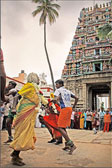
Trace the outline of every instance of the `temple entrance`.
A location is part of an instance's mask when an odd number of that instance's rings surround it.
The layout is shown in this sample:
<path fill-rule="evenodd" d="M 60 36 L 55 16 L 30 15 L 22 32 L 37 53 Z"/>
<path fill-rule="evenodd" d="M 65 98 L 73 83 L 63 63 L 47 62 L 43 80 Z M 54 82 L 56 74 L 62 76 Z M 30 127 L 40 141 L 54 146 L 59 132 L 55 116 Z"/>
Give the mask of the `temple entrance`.
<path fill-rule="evenodd" d="M 101 103 L 103 108 L 104 106 L 104 109 L 108 109 L 109 107 L 109 94 L 100 94 L 96 96 L 97 108 L 97 110 L 101 108 Z"/>
<path fill-rule="evenodd" d="M 91 84 L 90 86 L 89 84 L 88 97 L 88 104 L 92 110 L 97 110 L 101 108 L 101 104 L 103 101 L 104 107 L 104 109 L 106 109 L 110 107 L 110 86 L 109 88 L 108 84 Z"/>

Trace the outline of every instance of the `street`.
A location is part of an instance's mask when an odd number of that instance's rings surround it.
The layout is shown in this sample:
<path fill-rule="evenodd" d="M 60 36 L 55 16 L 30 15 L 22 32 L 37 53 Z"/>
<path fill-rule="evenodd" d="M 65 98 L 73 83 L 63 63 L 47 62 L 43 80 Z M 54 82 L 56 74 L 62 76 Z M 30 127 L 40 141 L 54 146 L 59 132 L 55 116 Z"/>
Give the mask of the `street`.
<path fill-rule="evenodd" d="M 72 155 L 68 155 L 67 151 L 63 151 L 62 148 L 64 147 L 64 143 L 59 145 L 51 144 L 47 143 L 51 138 L 49 133 L 47 129 L 45 128 L 35 128 L 37 139 L 34 150 L 23 151 L 20 153 L 20 157 L 22 157 L 26 165 L 22 167 L 24 167 L 28 168 L 29 167 L 77 167 L 112 167 L 112 132 L 106 132 L 104 133 L 101 131 L 96 134 L 93 134 L 93 131 L 85 130 L 67 129 L 69 135 L 74 142 L 77 147 L 77 148 L 73 153 Z M 8 136 L 6 129 L 5 131 L 1 131 L 1 167 L 5 168 L 14 167 L 18 167 L 11 164 L 11 159 L 10 154 L 12 150 L 7 143 L 7 145 L 3 143 L 3 142 L 7 140 Z M 14 129 L 13 132 L 14 134 Z"/>

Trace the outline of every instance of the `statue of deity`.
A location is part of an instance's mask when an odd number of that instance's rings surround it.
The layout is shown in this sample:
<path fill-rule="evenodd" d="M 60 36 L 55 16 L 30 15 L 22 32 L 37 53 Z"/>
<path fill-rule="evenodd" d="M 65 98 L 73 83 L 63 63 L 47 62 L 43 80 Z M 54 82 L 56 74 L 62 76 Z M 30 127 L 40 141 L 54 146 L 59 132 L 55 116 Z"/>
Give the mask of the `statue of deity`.
<path fill-rule="evenodd" d="M 90 63 L 89 70 L 91 73 L 93 70 L 93 68 L 92 63 Z"/>
<path fill-rule="evenodd" d="M 107 66 L 104 60 L 103 65 L 103 70 L 106 70 Z"/>
<path fill-rule="evenodd" d="M 47 83 L 45 78 L 48 76 L 44 74 L 46 73 L 43 73 L 39 75 L 40 81 L 40 85 L 46 85 Z"/>
<path fill-rule="evenodd" d="M 72 68 L 75 69 L 76 65 L 77 64 L 72 64 Z"/>
<path fill-rule="evenodd" d="M 83 66 L 81 62 L 80 67 L 80 74 L 84 73 L 83 72 Z"/>

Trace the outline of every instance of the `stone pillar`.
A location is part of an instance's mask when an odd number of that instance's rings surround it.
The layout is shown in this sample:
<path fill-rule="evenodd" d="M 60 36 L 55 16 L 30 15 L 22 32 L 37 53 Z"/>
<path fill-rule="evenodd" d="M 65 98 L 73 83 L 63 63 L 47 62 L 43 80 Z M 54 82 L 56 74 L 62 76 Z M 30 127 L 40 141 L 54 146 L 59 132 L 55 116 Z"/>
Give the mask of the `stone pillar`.
<path fill-rule="evenodd" d="M 83 84 L 83 108 L 86 109 L 87 107 L 87 93 L 86 84 Z"/>
<path fill-rule="evenodd" d="M 88 109 L 89 103 L 89 96 L 90 98 L 89 91 L 89 86 L 86 85 L 86 105 Z"/>

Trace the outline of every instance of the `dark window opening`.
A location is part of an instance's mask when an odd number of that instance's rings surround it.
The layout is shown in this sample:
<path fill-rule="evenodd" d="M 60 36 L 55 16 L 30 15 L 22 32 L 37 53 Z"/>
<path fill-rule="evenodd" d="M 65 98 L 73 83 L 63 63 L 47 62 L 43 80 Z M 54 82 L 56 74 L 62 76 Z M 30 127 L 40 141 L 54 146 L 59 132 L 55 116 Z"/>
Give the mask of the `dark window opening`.
<path fill-rule="evenodd" d="M 98 16 L 96 16 L 96 20 L 98 20 Z"/>
<path fill-rule="evenodd" d="M 100 71 L 100 63 L 96 64 L 95 65 L 95 71 Z"/>
<path fill-rule="evenodd" d="M 100 55 L 100 49 L 95 49 L 96 55 Z"/>
<path fill-rule="evenodd" d="M 99 37 L 96 37 L 95 40 L 98 41 L 99 41 Z"/>

